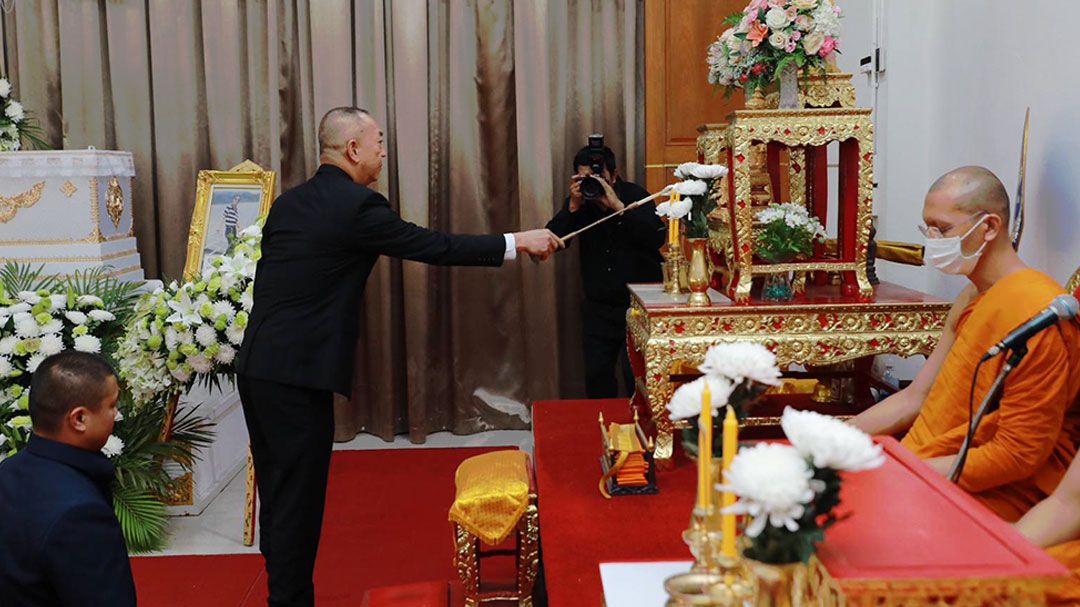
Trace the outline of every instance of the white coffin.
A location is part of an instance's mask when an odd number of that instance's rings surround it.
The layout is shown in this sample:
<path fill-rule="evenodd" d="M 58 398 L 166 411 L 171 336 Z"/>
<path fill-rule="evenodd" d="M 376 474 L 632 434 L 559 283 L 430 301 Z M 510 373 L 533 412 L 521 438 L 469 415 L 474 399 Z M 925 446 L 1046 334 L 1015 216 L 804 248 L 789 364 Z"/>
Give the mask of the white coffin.
<path fill-rule="evenodd" d="M 119 151 L 91 150 L 0 152 L 0 262 L 13 261 L 45 266 L 45 274 L 64 274 L 104 266 L 110 267 L 112 275 L 125 280 L 142 280 L 143 273 L 133 228 L 131 181 L 135 174 L 132 153 Z"/>
<path fill-rule="evenodd" d="M 198 406 L 198 413 L 215 423 L 215 437 L 213 443 L 200 453 L 189 476 L 177 465 L 167 465 L 173 478 L 182 478 L 178 492 L 168 501 L 169 505 L 167 509 L 171 515 L 199 515 L 239 472 L 246 470 L 248 449 L 248 435 L 237 390 L 222 375 L 221 390 L 194 385 L 180 400 L 177 411 L 178 416 L 193 407 Z M 244 512 L 236 511 L 236 529 L 241 530 Z"/>

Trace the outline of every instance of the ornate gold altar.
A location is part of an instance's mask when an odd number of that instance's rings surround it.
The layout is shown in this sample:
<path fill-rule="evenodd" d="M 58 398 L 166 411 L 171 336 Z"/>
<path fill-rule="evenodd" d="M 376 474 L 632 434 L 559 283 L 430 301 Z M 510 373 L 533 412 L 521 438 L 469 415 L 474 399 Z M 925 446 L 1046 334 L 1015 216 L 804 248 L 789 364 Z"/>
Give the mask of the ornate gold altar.
<path fill-rule="evenodd" d="M 726 123 L 699 126 L 698 153 L 700 162 L 725 164 L 731 172 L 711 191 L 718 208 L 710 215 L 711 243 L 717 262 L 717 287 L 742 304 L 748 301 L 754 276 L 794 272 L 796 293 L 804 290 L 808 272 L 819 272 L 818 284 L 827 281 L 823 272 L 839 272 L 844 294 L 870 299 L 874 293 L 867 274 L 867 258 L 872 227 L 873 163 L 873 125 L 868 108 L 856 108 L 850 74 L 830 72 L 801 80 L 800 99 L 804 109 L 776 110 L 776 93 L 766 98 L 758 94 L 747 103 L 747 109 L 733 112 Z M 823 224 L 827 224 L 828 210 L 827 145 L 835 143 L 839 148 L 837 212 L 838 234 L 836 247 L 817 246 L 812 258 L 771 265 L 755 258 L 755 207 L 782 201 L 805 205 Z M 782 188 L 787 196 L 780 200 Z"/>
<path fill-rule="evenodd" d="M 631 306 L 627 314 L 628 348 L 637 386 L 632 404 L 651 422 L 656 434 L 655 456 L 659 464 L 673 456 L 675 426 L 668 418 L 666 407 L 675 389 L 677 376 L 695 373 L 709 347 L 722 342 L 752 341 L 764 344 L 776 354 L 778 365 L 824 366 L 880 354 L 907 356 L 932 353 L 942 330 L 950 307 L 948 302 L 896 285 L 881 283 L 872 302 L 842 295 L 838 286 L 809 285 L 804 295 L 787 304 L 756 303 L 738 304 L 714 292 L 711 306 L 695 307 L 685 304 L 686 296 L 670 296 L 657 284 L 630 284 Z M 764 423 L 750 418 L 745 424 Z"/>

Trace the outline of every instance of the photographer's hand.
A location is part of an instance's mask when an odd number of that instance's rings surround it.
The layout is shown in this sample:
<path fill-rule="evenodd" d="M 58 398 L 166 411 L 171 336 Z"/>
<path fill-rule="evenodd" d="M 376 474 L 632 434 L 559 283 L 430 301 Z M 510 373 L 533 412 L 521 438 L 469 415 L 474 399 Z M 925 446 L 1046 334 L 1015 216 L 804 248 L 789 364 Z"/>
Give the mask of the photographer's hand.
<path fill-rule="evenodd" d="M 580 189 L 580 185 L 582 177 L 581 175 L 573 175 L 571 179 L 569 190 L 569 201 L 568 206 L 571 213 L 577 212 L 581 207 L 584 201 L 584 199 Z"/>
<path fill-rule="evenodd" d="M 605 193 L 599 202 L 608 208 L 615 212 L 621 211 L 625 206 L 614 191 L 610 183 L 605 179 L 600 178 L 598 181 L 602 186 Z"/>

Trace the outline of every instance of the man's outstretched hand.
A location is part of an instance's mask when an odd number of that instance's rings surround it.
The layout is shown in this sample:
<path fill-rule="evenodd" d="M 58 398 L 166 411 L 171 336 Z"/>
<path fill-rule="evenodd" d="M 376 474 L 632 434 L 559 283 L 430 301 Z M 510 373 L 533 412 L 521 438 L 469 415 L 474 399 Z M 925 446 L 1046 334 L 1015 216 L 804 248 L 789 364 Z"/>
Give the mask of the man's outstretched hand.
<path fill-rule="evenodd" d="M 535 260 L 544 261 L 555 251 L 565 246 L 561 239 L 548 229 L 537 229 L 528 231 L 515 233 L 514 238 L 518 253 L 527 253 Z"/>

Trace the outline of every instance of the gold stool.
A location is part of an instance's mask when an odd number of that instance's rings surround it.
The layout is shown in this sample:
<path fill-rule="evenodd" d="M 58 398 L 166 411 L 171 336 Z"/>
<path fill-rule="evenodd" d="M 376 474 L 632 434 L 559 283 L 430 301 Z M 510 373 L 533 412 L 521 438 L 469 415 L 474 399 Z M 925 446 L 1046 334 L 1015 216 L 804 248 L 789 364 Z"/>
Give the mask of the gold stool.
<path fill-rule="evenodd" d="M 454 528 L 455 546 L 454 565 L 463 584 L 466 607 L 477 607 L 484 601 L 515 601 L 520 607 L 533 607 L 533 591 L 539 568 L 539 524 L 536 492 L 529 455 L 523 452 L 506 450 L 476 456 L 463 461 L 456 473 L 456 497 L 449 516 Z M 481 559 L 495 556 L 515 556 L 516 576 L 512 589 L 488 589 L 482 584 L 480 570 Z M 498 547 L 512 536 L 515 546 L 511 549 L 480 550 L 483 546 Z"/>

